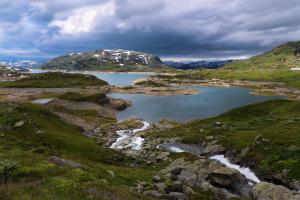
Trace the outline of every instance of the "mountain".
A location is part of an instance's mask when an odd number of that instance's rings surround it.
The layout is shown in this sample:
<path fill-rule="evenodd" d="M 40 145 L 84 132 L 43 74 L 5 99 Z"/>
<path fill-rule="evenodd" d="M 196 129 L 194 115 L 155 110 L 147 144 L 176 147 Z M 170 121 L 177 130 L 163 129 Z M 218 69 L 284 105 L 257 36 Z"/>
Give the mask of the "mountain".
<path fill-rule="evenodd" d="M 4 62 L 0 62 L 0 66 L 1 65 L 14 68 L 34 68 L 39 66 L 41 64 L 39 63 L 34 61 L 28 60 L 22 60 L 20 61 L 16 61 L 8 62 L 2 61 Z"/>
<path fill-rule="evenodd" d="M 223 61 L 201 61 L 186 63 L 179 62 L 167 61 L 163 62 L 168 66 L 177 69 L 181 69 L 186 70 L 190 69 L 203 68 L 214 69 L 222 67 L 226 64 L 233 62 L 235 60 L 225 60 Z"/>
<path fill-rule="evenodd" d="M 88 52 L 80 53 L 73 53 L 55 58 L 42 65 L 42 68 L 47 69 L 72 70 L 102 70 L 132 71 L 151 71 L 157 69 L 167 68 L 167 66 L 161 61 L 159 57 L 146 53 L 124 50 L 119 49 L 117 50 L 97 50 Z"/>
<path fill-rule="evenodd" d="M 231 63 L 226 65 L 225 68 L 238 69 L 293 69 L 300 68 L 300 41 L 296 41 L 298 42 L 289 42 L 285 44 L 279 46 L 266 53 L 256 56 L 253 57 L 247 60 L 236 62 Z"/>

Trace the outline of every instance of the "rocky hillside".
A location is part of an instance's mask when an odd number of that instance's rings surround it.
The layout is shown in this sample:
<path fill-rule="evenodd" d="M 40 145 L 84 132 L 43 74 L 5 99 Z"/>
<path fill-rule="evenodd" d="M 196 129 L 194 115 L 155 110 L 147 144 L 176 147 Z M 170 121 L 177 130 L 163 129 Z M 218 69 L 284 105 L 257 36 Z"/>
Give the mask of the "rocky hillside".
<path fill-rule="evenodd" d="M 300 68 L 300 41 L 296 41 L 298 42 L 290 42 L 279 46 L 270 51 L 260 55 L 256 56 L 244 61 L 236 62 L 226 65 L 226 68 L 239 69 L 287 69 Z"/>
<path fill-rule="evenodd" d="M 232 62 L 235 60 L 223 60 L 221 61 L 200 61 L 185 63 L 179 62 L 167 61 L 163 62 L 170 67 L 177 69 L 181 69 L 185 70 L 201 68 L 214 69 L 216 69 L 222 67 L 227 64 Z"/>
<path fill-rule="evenodd" d="M 120 50 L 97 50 L 89 52 L 81 53 L 73 53 L 55 58 L 51 60 L 42 66 L 45 69 L 73 70 L 98 70 L 109 71 L 113 70 L 122 71 L 151 71 L 155 69 L 159 69 L 166 68 L 166 65 L 161 61 L 159 57 L 150 54 L 139 52 L 123 50 L 119 49 Z"/>

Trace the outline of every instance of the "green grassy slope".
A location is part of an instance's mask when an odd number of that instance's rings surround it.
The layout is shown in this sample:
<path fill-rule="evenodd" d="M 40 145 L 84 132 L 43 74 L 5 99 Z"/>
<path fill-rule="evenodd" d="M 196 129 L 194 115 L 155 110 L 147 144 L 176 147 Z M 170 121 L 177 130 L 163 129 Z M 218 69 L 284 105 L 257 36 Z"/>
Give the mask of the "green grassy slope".
<path fill-rule="evenodd" d="M 13 163 L 17 162 L 17 169 L 13 171 L 10 175 L 7 183 L 0 182 L 0 199 L 31 199 L 36 200 L 41 199 L 45 200 L 60 199 L 149 199 L 146 197 L 142 197 L 137 194 L 130 192 L 129 187 L 134 186 L 136 180 L 145 181 L 151 181 L 151 177 L 155 174 L 155 171 L 143 168 L 136 168 L 128 167 L 129 159 L 126 157 L 109 149 L 97 145 L 95 141 L 82 136 L 78 127 L 67 124 L 59 119 L 58 117 L 47 110 L 36 105 L 28 104 L 13 107 L 10 105 L 0 104 L 0 178 L 3 174 L 3 162 Z M 49 156 L 58 156 L 81 164 L 82 167 L 77 169 L 64 166 L 58 166 L 48 161 Z M 24 125 L 20 127 L 16 127 L 15 122 L 24 121 Z"/>
<path fill-rule="evenodd" d="M 183 137 L 183 142 L 188 143 L 194 143 L 211 142 L 215 140 L 227 148 L 238 152 L 248 147 L 249 151 L 246 155 L 248 162 L 258 173 L 263 175 L 274 174 L 279 174 L 284 177 L 290 179 L 295 179 L 300 180 L 300 102 L 284 100 L 277 100 L 251 105 L 236 109 L 217 117 L 201 120 L 197 120 L 178 126 L 173 129 L 159 132 L 152 132 L 153 135 L 159 137 Z M 223 122 L 224 127 L 215 126 L 214 122 Z M 257 144 L 254 143 L 259 140 Z"/>
<path fill-rule="evenodd" d="M 292 71 L 291 68 L 295 68 L 300 67 L 300 41 L 298 42 L 291 42 L 282 45 L 276 48 L 271 51 L 251 58 L 246 60 L 231 63 L 226 65 L 222 68 L 214 70 L 194 70 L 186 72 L 180 72 L 183 74 L 187 74 L 197 79 L 202 78 L 206 78 L 210 79 L 215 78 L 226 80 L 240 80 L 261 81 L 280 82 L 284 83 L 287 87 L 291 87 L 300 88 L 300 71 Z"/>
<path fill-rule="evenodd" d="M 4 82 L 0 83 L 0 87 L 5 87 L 26 88 L 30 87 L 35 88 L 51 88 L 72 87 L 80 87 L 97 86 L 101 86 L 108 85 L 108 83 L 95 77 L 91 75 L 75 74 L 56 72 L 47 72 L 49 73 L 35 74 L 31 74 L 29 75 L 30 77 L 19 80 L 12 82 Z"/>
<path fill-rule="evenodd" d="M 225 68 L 236 69 L 289 69 L 293 67 L 300 67 L 300 51 L 297 56 L 296 54 L 295 56 L 296 49 L 300 47 L 300 41 L 296 42 L 290 42 L 282 45 L 275 48 L 271 51 L 263 54 L 261 55 L 255 56 L 245 61 L 236 62 L 228 64 L 227 64 Z"/>

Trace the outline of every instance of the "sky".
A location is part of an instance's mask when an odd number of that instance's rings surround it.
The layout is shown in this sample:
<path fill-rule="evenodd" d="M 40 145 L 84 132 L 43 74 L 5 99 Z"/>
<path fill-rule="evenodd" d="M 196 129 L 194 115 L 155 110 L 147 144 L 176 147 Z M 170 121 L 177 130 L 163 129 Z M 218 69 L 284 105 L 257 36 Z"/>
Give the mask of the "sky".
<path fill-rule="evenodd" d="M 300 0 L 294 0 L 154 0 L 0 0 L 0 60 L 20 60 L 29 59 L 33 60 L 48 59 L 63 54 L 74 52 L 80 52 L 98 49 L 126 49 L 151 53 L 168 60 L 229 59 L 246 58 L 267 51 L 280 44 L 290 41 L 300 40 Z"/>

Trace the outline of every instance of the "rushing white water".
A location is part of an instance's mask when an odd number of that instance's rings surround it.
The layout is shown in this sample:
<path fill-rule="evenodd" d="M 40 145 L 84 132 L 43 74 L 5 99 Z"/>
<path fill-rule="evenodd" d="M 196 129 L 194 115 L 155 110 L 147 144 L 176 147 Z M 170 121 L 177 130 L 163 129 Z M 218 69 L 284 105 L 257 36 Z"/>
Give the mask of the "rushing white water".
<path fill-rule="evenodd" d="M 39 104 L 46 104 L 53 100 L 53 98 L 46 98 L 42 99 L 38 99 L 31 101 L 32 103 Z"/>
<path fill-rule="evenodd" d="M 117 138 L 116 142 L 111 145 L 110 148 L 115 149 L 125 149 L 130 148 L 133 150 L 140 150 L 144 141 L 144 138 L 137 136 L 134 135 L 138 132 L 140 132 L 146 130 L 150 127 L 150 123 L 149 123 L 145 121 L 141 123 L 143 123 L 143 127 L 139 128 L 140 129 L 126 130 L 122 130 L 115 132 L 121 137 Z"/>
<path fill-rule="evenodd" d="M 252 181 L 256 183 L 259 183 L 260 181 L 257 176 L 256 176 L 254 172 L 253 172 L 247 167 L 245 168 L 238 165 L 234 164 L 231 163 L 228 158 L 227 158 L 223 155 L 216 155 L 209 158 L 215 160 L 216 160 L 228 167 L 234 169 L 235 169 L 245 176 L 247 179 Z"/>
<path fill-rule="evenodd" d="M 185 152 L 186 151 L 178 147 L 171 146 L 170 148 L 169 146 L 169 150 L 172 152 L 179 153 Z"/>

